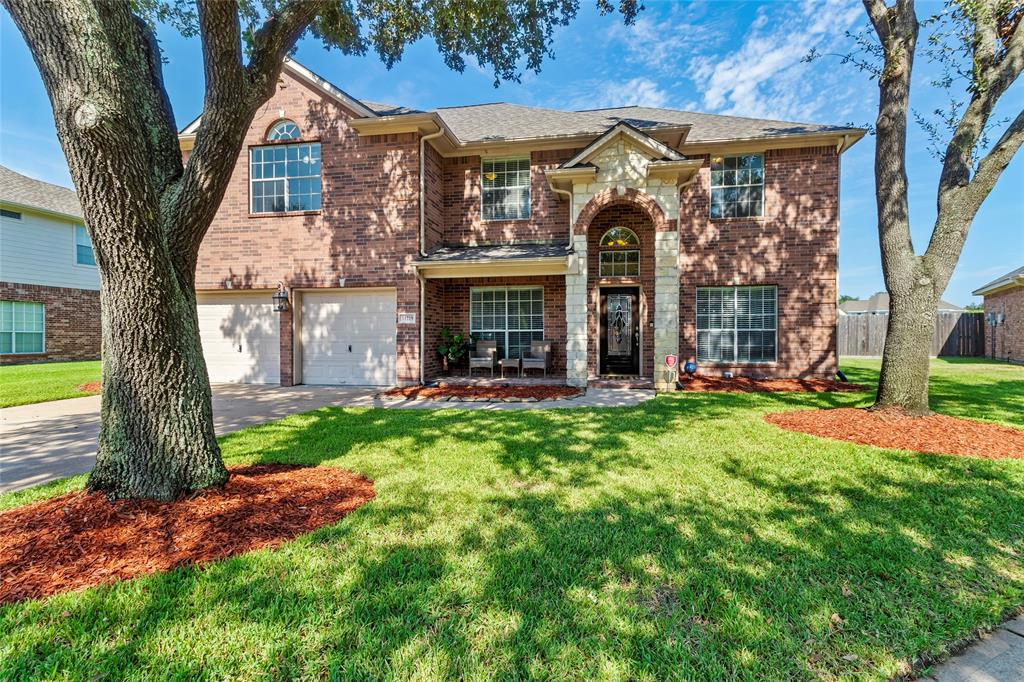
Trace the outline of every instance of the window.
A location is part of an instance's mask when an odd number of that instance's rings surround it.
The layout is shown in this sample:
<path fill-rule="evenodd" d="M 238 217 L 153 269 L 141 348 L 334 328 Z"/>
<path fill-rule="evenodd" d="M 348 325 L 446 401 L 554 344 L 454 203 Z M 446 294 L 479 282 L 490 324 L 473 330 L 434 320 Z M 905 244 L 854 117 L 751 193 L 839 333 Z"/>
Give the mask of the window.
<path fill-rule="evenodd" d="M 484 220 L 506 220 L 527 219 L 530 215 L 530 157 L 502 159 L 484 159 L 482 166 L 482 211 Z"/>
<path fill-rule="evenodd" d="M 90 237 L 85 227 L 81 225 L 75 225 L 74 231 L 75 239 L 75 261 L 77 265 L 96 266 L 96 262 L 92 244 Z"/>
<path fill-rule="evenodd" d="M 308 211 L 321 209 L 321 151 L 319 142 L 298 144 L 276 145 L 252 148 L 250 171 L 252 213 L 269 213 L 289 211 Z"/>
<path fill-rule="evenodd" d="M 716 157 L 712 159 L 711 170 L 711 218 L 756 217 L 763 215 L 764 166 L 761 153 L 741 156 Z"/>
<path fill-rule="evenodd" d="M 301 138 L 301 133 L 298 127 L 293 121 L 285 119 L 274 124 L 269 131 L 266 137 L 267 141 L 278 141 L 297 140 Z"/>
<path fill-rule="evenodd" d="M 777 289 L 773 286 L 757 286 L 753 287 L 731 287 L 697 288 L 697 362 L 728 362 L 751 363 L 775 362 L 776 356 L 777 316 Z"/>
<path fill-rule="evenodd" d="M 620 247 L 639 246 L 639 240 L 635 232 L 625 227 L 618 226 L 610 229 L 603 235 L 599 243 L 601 248 L 613 248 L 618 250 L 610 251 L 602 251 L 599 255 L 599 277 L 612 277 L 639 276 L 639 249 L 624 249 Z"/>
<path fill-rule="evenodd" d="M 20 212 L 15 211 L 6 209 L 0 209 L 0 214 L 1 216 L 16 220 L 21 220 L 22 216 Z"/>
<path fill-rule="evenodd" d="M 43 303 L 27 302 L 0 301 L 0 354 L 40 353 L 44 352 L 44 307 Z"/>
<path fill-rule="evenodd" d="M 499 357 L 521 358 L 530 347 L 531 341 L 543 339 L 543 288 L 523 288 L 519 289 L 471 289 L 470 314 L 470 332 L 476 340 L 496 340 Z"/>

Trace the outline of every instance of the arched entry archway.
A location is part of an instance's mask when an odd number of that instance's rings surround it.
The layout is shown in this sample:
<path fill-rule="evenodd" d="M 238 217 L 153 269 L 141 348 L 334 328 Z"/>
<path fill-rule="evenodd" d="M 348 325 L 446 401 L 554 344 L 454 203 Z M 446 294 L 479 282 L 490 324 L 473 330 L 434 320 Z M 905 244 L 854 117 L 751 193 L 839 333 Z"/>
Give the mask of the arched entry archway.
<path fill-rule="evenodd" d="M 582 386 L 592 377 L 630 375 L 658 379 L 657 370 L 666 353 L 676 353 L 678 338 L 678 232 L 654 197 L 634 188 L 619 189 L 611 188 L 595 194 L 580 211 L 573 225 L 573 247 L 580 264 L 578 271 L 566 277 L 568 380 Z M 602 243 L 602 238 L 617 227 L 635 236 L 620 243 Z"/>

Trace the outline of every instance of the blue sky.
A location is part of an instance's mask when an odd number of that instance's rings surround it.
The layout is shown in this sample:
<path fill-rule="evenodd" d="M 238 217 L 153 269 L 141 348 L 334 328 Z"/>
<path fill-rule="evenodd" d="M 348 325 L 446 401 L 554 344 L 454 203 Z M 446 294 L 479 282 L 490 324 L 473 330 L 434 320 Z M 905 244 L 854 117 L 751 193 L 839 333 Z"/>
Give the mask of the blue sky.
<path fill-rule="evenodd" d="M 571 109 L 636 104 L 800 121 L 864 124 L 874 121 L 878 90 L 866 75 L 829 57 L 807 65 L 800 60 L 813 46 L 826 53 L 841 51 L 848 45 L 843 31 L 860 29 L 866 22 L 861 2 L 709 2 L 673 3 L 650 0 L 634 27 L 624 27 L 618 15 L 599 17 L 593 0 L 582 0 L 578 20 L 555 34 L 554 59 L 545 61 L 541 74 L 525 74 L 521 83 L 505 83 L 495 90 L 491 73 L 471 65 L 461 74 L 446 69 L 429 40 L 415 44 L 390 73 L 375 56 L 349 57 L 326 51 L 312 38 L 299 44 L 297 59 L 357 97 L 421 108 L 499 101 Z M 0 12 L 0 163 L 50 182 L 72 184 L 54 129 L 48 98 L 27 49 L 5 10 Z M 975 300 L 969 291 L 1024 263 L 1024 152 L 1015 158 L 979 212 L 944 298 L 962 305 Z M 840 292 L 863 298 L 884 288 L 881 274 L 873 191 L 873 138 L 868 136 L 842 157 Z M 160 35 L 168 62 L 163 71 L 180 128 L 199 113 L 202 102 L 202 68 L 199 44 L 164 28 Z M 925 135 L 913 127 L 908 156 L 914 247 L 923 252 L 935 218 L 935 188 L 940 165 L 928 152 Z M 935 71 L 921 57 L 916 65 L 913 107 L 927 113 L 942 104 L 942 97 L 927 86 Z M 995 118 L 1012 116 L 1024 106 L 1024 82 L 1017 82 L 1004 97 Z M 940 4 L 919 2 L 920 16 L 939 9 Z"/>

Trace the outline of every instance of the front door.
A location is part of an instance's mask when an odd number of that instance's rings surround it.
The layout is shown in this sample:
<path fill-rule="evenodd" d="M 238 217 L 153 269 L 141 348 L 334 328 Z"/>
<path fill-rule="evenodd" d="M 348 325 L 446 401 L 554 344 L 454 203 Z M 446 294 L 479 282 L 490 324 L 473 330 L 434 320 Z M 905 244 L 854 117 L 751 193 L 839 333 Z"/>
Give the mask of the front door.
<path fill-rule="evenodd" d="M 600 337 L 600 374 L 605 375 L 639 375 L 639 297 L 637 287 L 629 288 L 601 288 Z"/>

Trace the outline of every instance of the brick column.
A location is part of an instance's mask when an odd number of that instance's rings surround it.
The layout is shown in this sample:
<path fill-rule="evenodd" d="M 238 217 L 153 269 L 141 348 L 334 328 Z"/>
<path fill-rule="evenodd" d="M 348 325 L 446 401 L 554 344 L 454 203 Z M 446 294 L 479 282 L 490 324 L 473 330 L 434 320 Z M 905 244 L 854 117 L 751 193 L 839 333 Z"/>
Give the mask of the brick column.
<path fill-rule="evenodd" d="M 664 231 L 655 233 L 655 289 L 653 318 L 654 322 L 654 366 L 655 386 L 658 391 L 671 391 L 675 389 L 673 374 L 665 364 L 665 355 L 678 355 L 679 341 L 679 306 L 680 286 L 678 260 L 679 256 L 679 231 Z"/>
<path fill-rule="evenodd" d="M 293 325 L 293 305 L 298 298 L 292 294 L 292 300 L 288 310 L 279 313 L 280 365 L 280 385 L 287 387 L 294 385 Z"/>
<path fill-rule="evenodd" d="M 587 235 L 573 235 L 573 247 L 576 257 L 576 269 L 565 276 L 566 316 L 566 378 L 569 385 L 583 387 L 587 385 L 588 374 L 587 357 Z"/>

